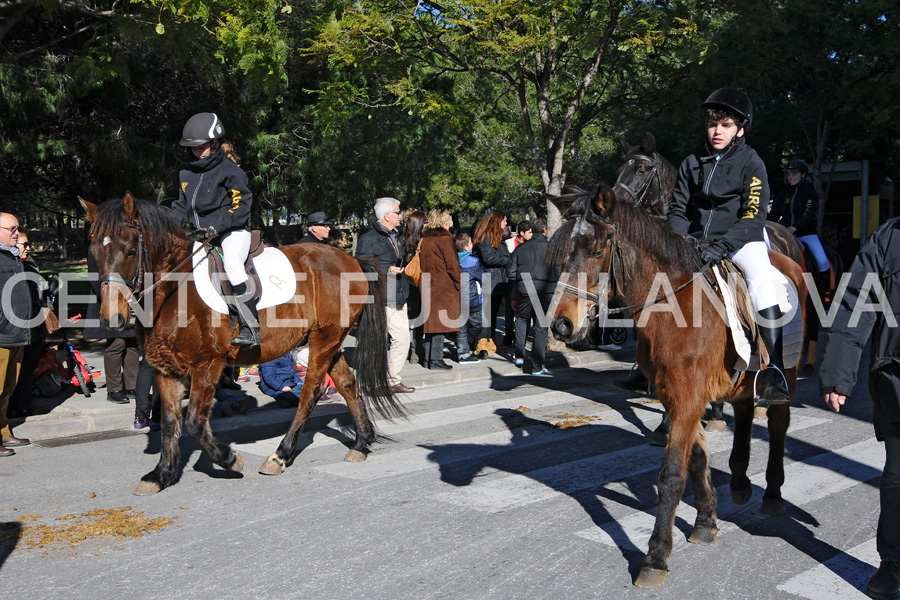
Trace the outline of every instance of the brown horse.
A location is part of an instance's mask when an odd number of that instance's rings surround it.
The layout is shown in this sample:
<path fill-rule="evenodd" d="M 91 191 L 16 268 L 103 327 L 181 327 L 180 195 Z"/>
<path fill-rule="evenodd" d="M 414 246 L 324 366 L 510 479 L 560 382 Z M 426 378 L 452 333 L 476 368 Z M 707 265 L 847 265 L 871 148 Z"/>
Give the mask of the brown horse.
<path fill-rule="evenodd" d="M 594 194 L 570 187 L 563 196 L 549 198 L 565 211 L 566 221 L 554 235 L 547 249 L 547 261 L 563 271 L 558 306 L 551 325 L 556 338 L 571 344 L 584 335 L 587 316 L 596 314 L 601 304 L 617 299 L 639 326 L 638 364 L 654 385 L 660 401 L 671 418 L 672 428 L 658 480 L 658 507 L 654 529 L 635 586 L 656 589 L 664 584 L 672 542 L 675 512 L 690 475 L 698 515 L 689 541 L 699 544 L 713 544 L 716 536 L 716 493 L 710 478 L 708 451 L 701 419 L 709 398 L 725 398 L 734 405 L 735 427 L 733 447 L 729 463 L 732 473 L 730 484 L 732 500 L 744 505 L 753 494 L 747 474 L 754 405 L 753 374 L 733 372 L 737 354 L 729 340 L 729 331 L 709 295 L 717 294 L 704 276 L 695 275 L 703 268 L 697 252 L 685 239 L 645 211 L 628 202 L 618 201 L 611 187 L 603 186 Z M 784 480 L 783 455 L 790 410 L 788 402 L 769 407 L 770 447 L 762 509 L 767 514 L 780 514 L 785 507 L 780 491 Z M 770 253 L 771 262 L 796 286 L 802 310 L 806 290 L 798 264 L 781 255 Z M 672 291 L 658 295 L 654 286 L 658 273 L 667 276 Z M 791 392 L 795 393 L 796 365 L 785 370 Z"/>
<path fill-rule="evenodd" d="M 163 411 L 161 457 L 155 469 L 144 476 L 134 491 L 136 495 L 154 494 L 178 481 L 181 466 L 179 448 L 185 380 L 190 377 L 190 397 L 184 425 L 212 462 L 235 473 L 243 470 L 242 456 L 215 438 L 208 423 L 215 387 L 226 364 L 255 364 L 274 360 L 306 341 L 310 349 L 308 368 L 296 415 L 276 451 L 261 465 L 261 474 L 281 474 L 294 458 L 301 429 L 316 403 L 315 390 L 328 372 L 348 406 L 356 428 L 356 439 L 344 460 L 362 462 L 375 435 L 368 413 L 369 405 L 388 418 L 404 412 L 391 393 L 387 379 L 387 337 L 384 280 L 369 264 L 358 262 L 340 250 L 316 244 L 293 245 L 282 248 L 297 276 L 297 290 L 291 301 L 259 311 L 261 346 L 251 350 L 230 345 L 235 330 L 228 318 L 214 313 L 199 296 L 190 279 L 192 244 L 163 208 L 127 194 L 122 201 L 111 200 L 99 206 L 80 200 L 92 225 L 90 249 L 96 259 L 101 283 L 100 317 L 113 328 L 124 328 L 133 307 L 140 309 L 139 298 L 146 293 L 150 301 L 148 321 L 137 320 L 136 329 L 147 358 L 157 371 Z M 356 378 L 341 352 L 342 344 L 357 319 Z"/>

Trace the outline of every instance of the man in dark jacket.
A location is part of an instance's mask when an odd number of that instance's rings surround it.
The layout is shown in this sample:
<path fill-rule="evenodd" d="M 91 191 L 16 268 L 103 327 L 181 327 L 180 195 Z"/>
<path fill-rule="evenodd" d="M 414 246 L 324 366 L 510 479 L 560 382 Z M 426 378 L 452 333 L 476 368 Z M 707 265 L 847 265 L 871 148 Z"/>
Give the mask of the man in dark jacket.
<path fill-rule="evenodd" d="M 13 436 L 7 417 L 7 411 L 9 400 L 15 389 L 25 349 L 31 342 L 31 329 L 26 325 L 31 315 L 31 297 L 24 271 L 23 261 L 18 258 L 20 252 L 17 247 L 18 235 L 18 221 L 14 215 L 7 213 L 0 213 L 0 292 L 8 301 L 0 303 L 0 458 L 16 454 L 13 448 L 28 445 L 31 441 Z"/>
<path fill-rule="evenodd" d="M 403 251 L 398 238 L 399 231 L 398 227 L 401 221 L 400 203 L 396 198 L 385 197 L 375 200 L 374 209 L 376 220 L 371 229 L 359 237 L 355 257 L 371 257 L 378 261 L 387 281 L 387 304 L 386 308 L 390 340 L 388 374 L 393 392 L 408 393 L 416 389 L 402 383 L 400 373 L 408 355 L 410 342 L 409 321 L 405 305 L 409 294 L 409 283 L 403 271 Z"/>
<path fill-rule="evenodd" d="M 547 229 L 545 219 L 539 218 L 532 222 L 532 238 L 516 247 L 506 268 L 507 277 L 516 287 L 517 304 L 515 314 L 515 364 L 519 366 L 524 365 L 526 337 L 531 322 L 534 334 L 531 356 L 531 375 L 546 375 L 550 372 L 544 367 L 549 325 L 547 315 L 553 296 L 558 276 L 546 266 L 544 256 L 548 242 L 546 235 Z"/>
<path fill-rule="evenodd" d="M 861 250 L 850 269 L 850 281 L 842 298 L 838 313 L 829 333 L 824 357 L 819 374 L 820 390 L 828 406 L 838 413 L 855 386 L 860 354 L 871 336 L 871 347 L 868 386 L 874 404 L 873 419 L 876 438 L 885 443 L 886 461 L 880 485 L 880 513 L 877 530 L 877 549 L 881 559 L 881 566 L 868 583 L 869 596 L 877 598 L 897 598 L 900 593 L 900 330 L 897 317 L 900 299 L 900 218 L 894 218 L 880 227 Z"/>
<path fill-rule="evenodd" d="M 328 244 L 330 229 L 334 224 L 327 217 L 325 212 L 313 212 L 309 217 L 307 224 L 307 235 L 300 239 L 298 243 L 315 243 Z"/>

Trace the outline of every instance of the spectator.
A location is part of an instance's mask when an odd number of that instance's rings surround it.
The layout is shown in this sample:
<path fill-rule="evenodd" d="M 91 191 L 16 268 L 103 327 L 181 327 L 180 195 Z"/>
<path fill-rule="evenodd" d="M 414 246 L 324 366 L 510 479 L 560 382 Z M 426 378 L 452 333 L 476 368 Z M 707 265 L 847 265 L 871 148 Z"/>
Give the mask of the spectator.
<path fill-rule="evenodd" d="M 324 212 L 315 212 L 309 215 L 307 226 L 307 235 L 300 239 L 298 243 L 315 243 L 328 244 L 331 227 L 335 224 L 329 220 Z"/>
<path fill-rule="evenodd" d="M 517 299 L 517 293 L 515 285 L 510 282 L 509 289 L 509 294 L 506 299 L 505 303 L 504 336 L 500 346 L 507 347 L 514 344 L 515 340 L 513 323 Z M 532 221 L 524 220 L 518 223 L 516 235 L 505 240 L 510 254 L 521 244 L 531 239 L 533 234 Z"/>
<path fill-rule="evenodd" d="M 509 280 L 514 282 L 518 296 L 515 323 L 515 365 L 524 366 L 526 352 L 525 348 L 529 324 L 534 332 L 531 356 L 531 367 L 530 371 L 532 375 L 545 375 L 550 374 L 545 365 L 545 358 L 549 324 L 547 315 L 559 276 L 547 267 L 544 257 L 548 241 L 546 237 L 546 223 L 541 217 L 533 221 L 533 238 L 517 247 L 513 254 L 506 270 Z"/>
<path fill-rule="evenodd" d="M 240 323 L 239 334 L 231 340 L 232 345 L 251 348 L 259 346 L 259 321 L 257 307 L 258 298 L 244 266 L 250 249 L 251 235 L 248 225 L 253 195 L 248 189 L 246 173 L 239 167 L 240 159 L 230 143 L 223 143 L 224 125 L 215 113 L 199 113 L 190 118 L 184 127 L 180 145 L 190 147 L 194 160 L 179 173 L 179 196 L 172 205 L 172 217 L 183 226 L 189 223 L 205 238 L 219 238 L 225 273 L 232 287 L 231 306 Z"/>
<path fill-rule="evenodd" d="M 91 275 L 90 285 L 94 296 L 93 302 L 88 305 L 84 336 L 85 340 L 105 340 L 104 365 L 108 401 L 115 404 L 127 404 L 134 399 L 140 360 L 140 354 L 134 329 L 130 327 L 117 331 L 111 330 L 103 325 L 100 320 L 100 302 L 101 286 L 97 277 L 97 264 L 93 254 L 88 251 L 88 270 Z"/>
<path fill-rule="evenodd" d="M 30 414 L 34 371 L 37 367 L 44 344 L 46 333 L 44 322 L 42 318 L 31 330 L 31 343 L 25 347 L 23 359 L 18 380 L 9 404 L 8 412 L 10 417 L 23 417 Z M 24 228 L 20 228 L 17 246 L 19 250 L 19 258 L 23 263 L 25 271 L 31 274 L 28 283 L 32 309 L 28 319 L 34 319 L 43 313 L 43 296 L 48 287 L 46 281 L 40 276 L 39 269 L 30 255 L 31 246 L 27 232 Z"/>
<path fill-rule="evenodd" d="M 424 333 L 423 329 L 424 319 L 422 312 L 422 302 L 421 293 L 418 287 L 409 282 L 409 294 L 407 302 L 407 313 L 409 318 L 411 340 L 408 361 L 414 363 L 426 361 L 423 347 Z M 405 224 L 400 235 L 400 241 L 404 257 L 403 262 L 404 268 L 412 259 L 418 250 L 426 220 L 426 215 L 422 210 L 410 209 L 405 212 L 404 218 Z"/>
<path fill-rule="evenodd" d="M 473 244 L 470 234 L 463 232 L 459 232 L 454 239 L 461 270 L 461 305 L 460 328 L 457 334 L 457 353 L 459 362 L 479 362 L 479 358 L 471 350 L 481 329 L 482 295 L 482 277 L 484 270 L 478 258 L 473 253 Z M 467 306 L 467 311 L 461 308 Z"/>
<path fill-rule="evenodd" d="M 262 392 L 274 398 L 280 408 L 297 407 L 299 403 L 299 398 L 305 382 L 305 377 L 308 358 L 308 348 L 290 352 L 275 360 L 260 365 L 260 376 L 259 387 Z M 325 379 L 317 396 L 316 402 L 327 402 L 336 389 L 330 375 L 326 374 Z"/>
<path fill-rule="evenodd" d="M 507 218 L 503 212 L 492 209 L 475 227 L 473 237 L 475 251 L 485 270 L 484 278 L 483 311 L 482 331 L 475 352 L 482 359 L 496 352 L 496 345 L 493 339 L 496 329 L 496 323 L 500 305 L 509 295 L 509 286 L 507 282 L 506 267 L 510 259 L 510 254 L 504 239 L 508 233 Z"/>
<path fill-rule="evenodd" d="M 874 598 L 897 598 L 900 594 L 900 332 L 897 327 L 897 309 L 900 305 L 900 233 L 900 218 L 893 218 L 876 230 L 855 259 L 849 271 L 850 279 L 827 339 L 825 352 L 819 375 L 820 390 L 827 405 L 836 412 L 843 406 L 854 388 L 861 355 L 871 337 L 868 382 L 869 392 L 874 404 L 873 420 L 876 439 L 885 444 L 886 460 L 880 483 L 880 512 L 875 543 L 882 563 L 867 584 L 868 595 Z"/>
<path fill-rule="evenodd" d="M 134 429 L 149 428 L 150 431 L 158 431 L 161 427 L 161 408 L 159 388 L 155 369 L 147 360 L 143 349 L 140 349 L 139 364 L 135 390 L 135 412 Z"/>
<path fill-rule="evenodd" d="M 18 321 L 27 321 L 32 309 L 32 301 L 27 282 L 21 275 L 25 272 L 24 262 L 19 258 L 20 251 L 17 245 L 19 234 L 18 221 L 14 215 L 7 213 L 0 213 L 0 289 L 10 302 L 0 302 L 0 456 L 5 457 L 15 455 L 15 448 L 31 444 L 28 439 L 15 437 L 8 423 L 7 414 L 8 403 L 16 386 L 26 347 L 31 343 L 32 329 L 15 324 Z"/>
<path fill-rule="evenodd" d="M 445 334 L 459 331 L 460 311 L 460 280 L 461 270 L 454 242 L 449 230 L 452 225 L 452 218 L 448 211 L 432 210 L 428 212 L 427 229 L 423 232 L 420 258 L 423 277 L 422 281 L 423 311 L 426 315 L 424 325 L 425 366 L 429 369 L 452 369 L 451 365 L 443 360 L 443 350 Z"/>
<path fill-rule="evenodd" d="M 409 292 L 409 285 L 402 268 L 404 256 L 398 237 L 398 227 L 401 221 L 400 203 L 396 198 L 384 197 L 376 200 L 374 206 L 376 220 L 369 231 L 359 237 L 356 253 L 356 257 L 371 257 L 378 261 L 382 272 L 387 278 L 387 291 L 386 308 L 389 338 L 388 375 L 392 391 L 399 393 L 410 393 L 416 389 L 402 383 L 400 372 L 408 356 L 410 339 L 409 324 L 406 305 Z"/>

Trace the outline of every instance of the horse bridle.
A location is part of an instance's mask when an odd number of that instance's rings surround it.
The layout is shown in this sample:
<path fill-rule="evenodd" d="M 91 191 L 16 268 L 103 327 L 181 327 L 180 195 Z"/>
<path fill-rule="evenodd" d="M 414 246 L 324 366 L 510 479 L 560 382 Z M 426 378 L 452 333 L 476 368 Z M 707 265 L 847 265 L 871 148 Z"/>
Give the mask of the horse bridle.
<path fill-rule="evenodd" d="M 631 157 L 628 162 L 632 163 L 637 160 L 646 160 L 652 168 L 649 174 L 636 191 L 633 188 L 622 182 L 617 180 L 613 187 L 618 187 L 624 190 L 632 199 L 635 205 L 641 205 L 643 201 L 650 189 L 652 181 L 656 180 L 660 189 L 662 189 L 662 183 L 657 160 L 650 156 L 638 154 Z"/>

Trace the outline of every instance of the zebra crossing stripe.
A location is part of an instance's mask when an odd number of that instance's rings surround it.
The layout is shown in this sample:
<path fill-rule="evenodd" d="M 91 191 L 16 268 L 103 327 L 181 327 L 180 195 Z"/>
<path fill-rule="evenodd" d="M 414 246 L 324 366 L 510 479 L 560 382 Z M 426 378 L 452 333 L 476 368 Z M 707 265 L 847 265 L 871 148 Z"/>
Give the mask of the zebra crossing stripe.
<path fill-rule="evenodd" d="M 874 538 L 840 554 L 809 570 L 795 576 L 777 588 L 781 591 L 812 600 L 851 600 L 855 598 L 867 598 L 865 591 L 868 579 L 872 576 L 880 561 L 876 546 L 876 541 Z"/>
<path fill-rule="evenodd" d="M 785 484 L 782 489 L 782 494 L 786 502 L 799 506 L 818 500 L 879 476 L 884 460 L 884 451 L 880 443 L 872 438 L 830 452 L 826 452 L 801 462 L 793 463 L 785 467 Z M 602 524 L 595 528 L 578 532 L 579 537 L 610 546 L 645 551 L 654 525 L 655 511 L 633 514 L 614 523 Z M 765 486 L 765 473 L 761 472 L 750 478 L 754 489 L 754 499 L 741 507 L 731 501 L 728 485 L 717 487 L 719 502 L 717 510 L 719 535 L 737 528 L 767 518 L 758 509 Z M 696 512 L 692 505 L 693 498 L 689 498 L 679 504 L 676 519 L 687 523 L 688 530 L 696 517 Z M 688 543 L 684 537 L 675 535 L 674 547 Z"/>
<path fill-rule="evenodd" d="M 442 493 L 437 496 L 441 500 L 471 509 L 492 513 L 524 506 L 555 497 L 561 494 L 570 494 L 600 486 L 646 472 L 658 470 L 662 461 L 663 449 L 643 444 L 559 465 L 470 485 L 460 489 Z M 722 434 L 712 434 L 707 436 L 710 452 L 730 451 L 733 435 L 729 432 Z M 791 427 L 791 432 L 829 422 L 826 418 L 800 417 Z M 605 418 L 602 424 L 637 432 L 633 424 L 626 421 L 616 412 L 615 417 Z M 630 494 L 628 490 L 617 490 L 618 494 Z M 653 415 L 646 415 L 652 419 L 659 419 Z M 650 523 L 651 530 L 653 523 L 651 516 Z"/>
<path fill-rule="evenodd" d="M 412 431 L 422 431 L 429 428 L 441 427 L 488 418 L 496 418 L 497 411 L 514 410 L 512 406 L 535 411 L 542 410 L 552 407 L 587 401 L 593 403 L 616 394 L 592 387 L 571 389 L 564 392 L 554 391 L 513 398 L 508 397 L 494 401 L 448 409 L 432 411 L 413 416 L 406 420 L 390 421 L 377 419 L 375 426 L 379 433 L 390 436 L 395 436 Z M 236 443 L 232 446 L 240 452 L 265 456 L 273 452 L 283 435 L 242 444 Z M 341 440 L 307 431 L 301 438 L 304 443 L 312 437 L 312 444 L 306 448 L 320 447 L 343 443 Z M 368 470 L 372 464 L 385 458 L 388 453 L 382 452 L 374 452 L 365 463 L 361 463 L 344 470 L 349 477 L 356 469 Z M 508 443 L 510 438 L 509 432 L 505 431 L 497 440 L 497 444 Z M 580 413 L 590 409 L 578 408 Z M 369 477 L 361 473 L 362 478 Z"/>

